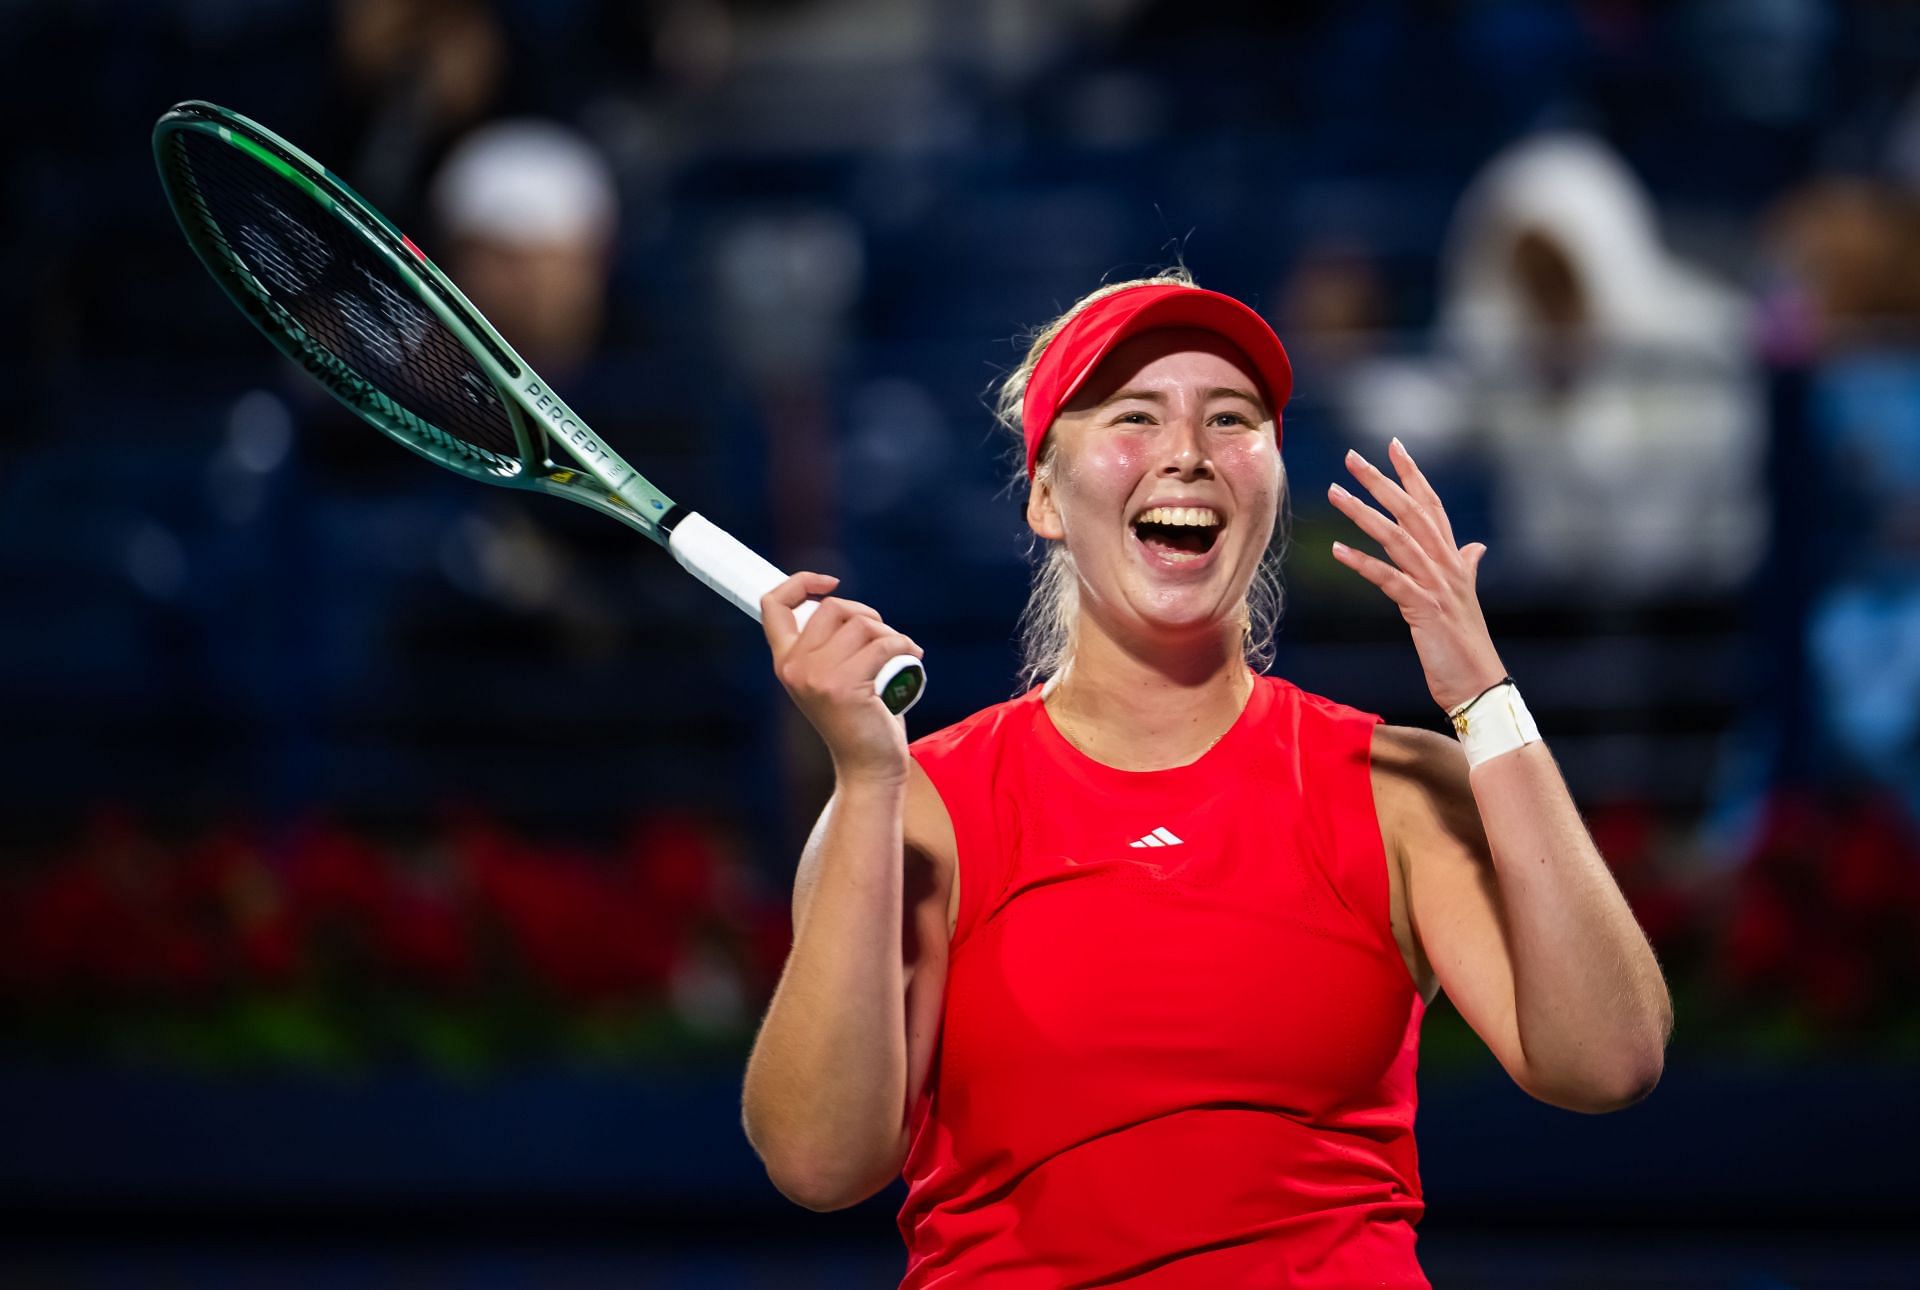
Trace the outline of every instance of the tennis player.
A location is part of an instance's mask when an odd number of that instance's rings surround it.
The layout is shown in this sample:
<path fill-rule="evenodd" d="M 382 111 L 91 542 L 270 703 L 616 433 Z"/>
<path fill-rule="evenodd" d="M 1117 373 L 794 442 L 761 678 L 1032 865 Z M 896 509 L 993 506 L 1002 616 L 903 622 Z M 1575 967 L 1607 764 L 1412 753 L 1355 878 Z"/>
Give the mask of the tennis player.
<path fill-rule="evenodd" d="M 1432 694 L 1461 738 L 1398 727 L 1254 670 L 1271 626 L 1270 549 L 1286 482 L 1279 429 L 1292 375 L 1283 346 L 1254 310 L 1175 274 L 1102 288 L 1043 330 L 1003 390 L 1002 413 L 1025 440 L 1029 526 L 1047 546 L 1026 619 L 1034 688 L 911 745 L 871 689 L 878 667 L 913 644 L 818 573 L 797 573 L 762 602 L 777 674 L 830 748 L 838 784 L 801 858 L 794 894 L 795 942 L 746 1072 L 745 1129 L 780 1191 L 821 1211 L 856 1203 L 904 1172 L 905 1286 L 1426 1287 L 1414 1246 L 1423 1206 L 1413 1135 L 1417 1041 L 1425 1007 L 1442 988 L 1518 1084 L 1543 1102 L 1598 1113 L 1642 1099 L 1659 1079 L 1672 1011 L 1658 965 L 1588 833 L 1487 631 L 1474 588 L 1483 545 L 1457 543 L 1438 495 L 1396 441 L 1387 472 L 1351 453 L 1346 462 L 1362 497 L 1333 484 L 1330 499 L 1387 558 L 1336 543 L 1335 557 L 1400 606 Z M 826 597 L 803 632 L 791 612 L 808 597 Z"/>

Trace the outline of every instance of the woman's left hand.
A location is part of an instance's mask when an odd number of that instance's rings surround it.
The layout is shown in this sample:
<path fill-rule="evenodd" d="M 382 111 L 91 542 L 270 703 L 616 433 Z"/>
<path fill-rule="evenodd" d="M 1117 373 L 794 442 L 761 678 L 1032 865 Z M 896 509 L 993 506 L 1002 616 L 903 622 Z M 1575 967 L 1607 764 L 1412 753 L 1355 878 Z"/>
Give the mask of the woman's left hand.
<path fill-rule="evenodd" d="M 1344 461 L 1351 473 L 1394 518 L 1387 517 L 1336 483 L 1329 488 L 1330 502 L 1384 548 L 1392 564 L 1335 541 L 1334 557 L 1381 589 L 1400 609 L 1409 626 L 1433 698 L 1446 711 L 1479 695 L 1507 675 L 1486 626 L 1476 593 L 1477 568 L 1487 549 L 1481 542 L 1458 547 L 1440 499 L 1397 437 L 1389 446 L 1389 458 L 1400 476 L 1398 483 L 1351 450 Z"/>

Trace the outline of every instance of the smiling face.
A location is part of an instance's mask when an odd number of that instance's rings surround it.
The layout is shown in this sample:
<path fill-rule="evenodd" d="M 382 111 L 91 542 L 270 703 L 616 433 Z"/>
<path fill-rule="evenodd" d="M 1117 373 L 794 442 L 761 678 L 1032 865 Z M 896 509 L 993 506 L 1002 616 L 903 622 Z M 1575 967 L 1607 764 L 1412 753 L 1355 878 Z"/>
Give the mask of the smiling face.
<path fill-rule="evenodd" d="M 1102 632 L 1121 641 L 1216 636 L 1240 631 L 1248 588 L 1274 529 L 1283 478 L 1272 416 L 1244 354 L 1212 332 L 1173 328 L 1145 333 L 1118 346 L 1052 424 L 1043 468 L 1030 493 L 1027 518 L 1036 535 L 1065 542 L 1078 572 L 1082 627 L 1090 616 Z"/>

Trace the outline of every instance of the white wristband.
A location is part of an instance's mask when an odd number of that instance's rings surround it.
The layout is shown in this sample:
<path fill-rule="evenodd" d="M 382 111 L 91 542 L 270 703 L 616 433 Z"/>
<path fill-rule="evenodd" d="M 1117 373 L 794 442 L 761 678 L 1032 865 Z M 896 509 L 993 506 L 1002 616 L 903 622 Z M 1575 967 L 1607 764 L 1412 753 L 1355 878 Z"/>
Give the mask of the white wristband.
<path fill-rule="evenodd" d="M 1470 768 L 1478 766 L 1491 759 L 1542 739 L 1538 729 L 1514 682 L 1508 678 L 1475 698 L 1449 711 L 1449 716 L 1467 755 Z"/>

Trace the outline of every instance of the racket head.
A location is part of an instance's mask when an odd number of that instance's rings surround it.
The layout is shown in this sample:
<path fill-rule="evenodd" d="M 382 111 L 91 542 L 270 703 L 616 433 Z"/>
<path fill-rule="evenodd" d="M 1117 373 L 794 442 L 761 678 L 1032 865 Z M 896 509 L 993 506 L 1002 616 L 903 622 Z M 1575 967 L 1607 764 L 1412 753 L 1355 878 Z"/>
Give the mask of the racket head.
<path fill-rule="evenodd" d="M 673 503 L 610 450 L 557 397 L 419 248 L 336 175 L 263 126 L 215 104 L 190 100 L 175 106 L 156 123 L 152 144 L 164 191 L 189 244 L 224 291 L 270 341 L 364 420 L 436 465 L 482 482 L 541 490 L 591 506 L 664 542 L 656 522 Z M 548 425 L 580 470 L 553 464 Z"/>

